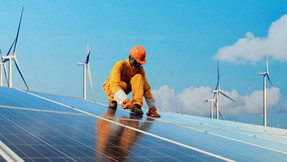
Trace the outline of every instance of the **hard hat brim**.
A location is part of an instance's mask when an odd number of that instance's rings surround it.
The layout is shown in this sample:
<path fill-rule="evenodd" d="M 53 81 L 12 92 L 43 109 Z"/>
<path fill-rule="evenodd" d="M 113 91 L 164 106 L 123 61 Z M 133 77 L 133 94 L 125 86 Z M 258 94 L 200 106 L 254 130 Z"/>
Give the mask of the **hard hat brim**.
<path fill-rule="evenodd" d="M 137 62 L 143 65 L 144 64 L 146 64 L 146 60 L 143 61 L 139 60 L 136 59 Z"/>

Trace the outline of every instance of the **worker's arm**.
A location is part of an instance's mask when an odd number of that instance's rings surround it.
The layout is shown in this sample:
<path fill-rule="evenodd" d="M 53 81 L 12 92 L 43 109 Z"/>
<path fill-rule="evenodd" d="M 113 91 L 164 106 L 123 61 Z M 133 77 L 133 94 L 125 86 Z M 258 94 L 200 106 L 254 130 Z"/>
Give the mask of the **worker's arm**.
<path fill-rule="evenodd" d="M 126 94 L 123 90 L 121 86 L 120 87 L 121 77 L 121 71 L 123 67 L 123 62 L 125 61 L 118 61 L 114 66 L 110 74 L 110 82 L 111 92 L 113 96 L 114 99 L 120 104 L 126 99 L 128 98 Z"/>
<path fill-rule="evenodd" d="M 155 106 L 155 101 L 151 92 L 151 88 L 147 80 L 145 74 L 144 77 L 144 83 L 145 81 L 144 88 L 145 90 L 144 94 L 146 102 L 149 108 L 148 113 L 147 111 L 147 116 L 158 117 L 162 117 L 157 113 L 156 104 Z"/>
<path fill-rule="evenodd" d="M 121 73 L 123 66 L 124 61 L 120 61 L 116 63 L 113 68 L 110 75 L 110 83 L 111 89 L 113 96 L 114 99 L 120 104 L 121 104 L 124 109 L 128 108 L 129 109 L 133 108 L 134 106 L 130 100 L 129 101 L 128 97 L 124 91 L 121 86 Z"/>
<path fill-rule="evenodd" d="M 151 88 L 150 84 L 149 84 L 147 79 L 145 75 L 145 72 L 142 68 L 142 74 L 144 77 L 143 76 L 144 80 L 144 96 L 147 104 L 149 108 L 154 108 L 156 107 L 155 102 L 155 101 L 151 92 Z"/>

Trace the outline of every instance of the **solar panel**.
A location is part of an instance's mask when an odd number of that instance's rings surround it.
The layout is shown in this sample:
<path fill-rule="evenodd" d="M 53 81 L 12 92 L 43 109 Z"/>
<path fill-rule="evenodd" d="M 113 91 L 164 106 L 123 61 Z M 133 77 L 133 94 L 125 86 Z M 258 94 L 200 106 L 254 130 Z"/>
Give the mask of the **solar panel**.
<path fill-rule="evenodd" d="M 74 98 L 41 93 L 37 92 L 25 92 L 20 90 L 7 88 L 0 88 L 0 140 L 17 155 L 25 161 L 143 161 L 233 161 L 284 161 L 287 157 L 287 130 L 221 120 L 212 120 L 208 118 L 185 115 L 167 112 L 160 112 L 162 117 L 157 119 L 132 115 L 129 112 L 118 107 L 118 110 L 109 109 L 105 104 L 96 103 Z M 0 161 L 4 159 L 3 156 Z"/>

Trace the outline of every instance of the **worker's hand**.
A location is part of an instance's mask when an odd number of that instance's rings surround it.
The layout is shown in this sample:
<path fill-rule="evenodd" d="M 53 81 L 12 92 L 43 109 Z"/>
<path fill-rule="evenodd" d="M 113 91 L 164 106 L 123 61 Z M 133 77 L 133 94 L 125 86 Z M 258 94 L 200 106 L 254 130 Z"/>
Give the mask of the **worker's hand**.
<path fill-rule="evenodd" d="M 128 99 L 125 99 L 122 103 L 121 105 L 123 109 L 133 109 L 135 107 L 133 103 Z"/>

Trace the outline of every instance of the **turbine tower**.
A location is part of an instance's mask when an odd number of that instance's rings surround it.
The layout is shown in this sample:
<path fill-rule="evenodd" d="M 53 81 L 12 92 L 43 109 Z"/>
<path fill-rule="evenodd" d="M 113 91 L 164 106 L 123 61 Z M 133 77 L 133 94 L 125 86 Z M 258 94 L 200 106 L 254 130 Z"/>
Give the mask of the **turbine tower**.
<path fill-rule="evenodd" d="M 215 103 L 215 99 L 213 98 L 211 99 L 205 100 L 205 102 L 210 102 L 210 107 L 211 105 L 210 110 L 210 118 L 213 119 L 213 104 Z"/>
<path fill-rule="evenodd" d="M 223 93 L 220 88 L 220 81 L 219 66 L 219 62 L 217 62 L 217 83 L 216 87 L 213 91 L 214 95 L 213 99 L 215 99 L 214 103 L 216 108 L 216 119 L 219 119 L 219 113 L 220 115 L 219 106 L 219 94 L 221 94 L 227 98 L 233 101 L 234 102 L 235 102 L 232 98 Z"/>
<path fill-rule="evenodd" d="M 3 68 L 4 66 L 4 70 L 7 82 L 8 82 L 7 75 L 6 64 L 7 63 L 3 62 L 3 59 L 0 63 L 0 85 L 2 88 L 3 84 Z M 2 55 L 2 52 L 0 48 L 0 55 Z"/>
<path fill-rule="evenodd" d="M 268 61 L 268 55 L 267 53 L 265 62 L 266 64 L 266 72 L 262 72 L 257 74 L 259 75 L 263 75 L 263 124 L 266 128 L 267 124 L 267 109 L 266 98 L 267 94 L 266 89 L 266 75 L 267 77 L 271 87 L 273 86 L 269 76 Z"/>
<path fill-rule="evenodd" d="M 16 56 L 17 43 L 20 29 L 22 19 L 24 8 L 23 6 L 20 19 L 17 32 L 16 37 L 7 53 L 7 55 L 6 56 L 2 56 L 2 59 L 4 63 L 7 61 L 9 61 L 9 72 L 8 87 L 10 88 L 14 87 L 12 85 L 13 82 L 12 81 L 12 60 L 14 60 L 15 65 L 25 85 L 28 91 L 29 91 L 28 85 L 27 84 L 22 73 L 18 62 Z M 13 55 L 9 55 L 12 49 L 13 47 Z M 4 64 L 4 68 L 5 70 L 5 66 Z"/>
<path fill-rule="evenodd" d="M 87 43 L 87 52 L 86 61 L 81 63 L 78 63 L 79 66 L 83 66 L 83 99 L 87 100 L 85 99 L 87 99 L 86 94 L 86 70 L 88 73 L 88 75 L 91 88 L 93 96 L 93 100 L 95 100 L 94 91 L 92 81 L 90 69 L 89 64 L 90 51 L 89 48 L 89 40 Z"/>
<path fill-rule="evenodd" d="M 0 85 L 2 88 L 3 84 L 3 66 L 4 68 L 4 72 L 7 83 L 8 83 L 7 73 L 6 64 L 5 62 L 1 61 L 0 64 Z"/>

